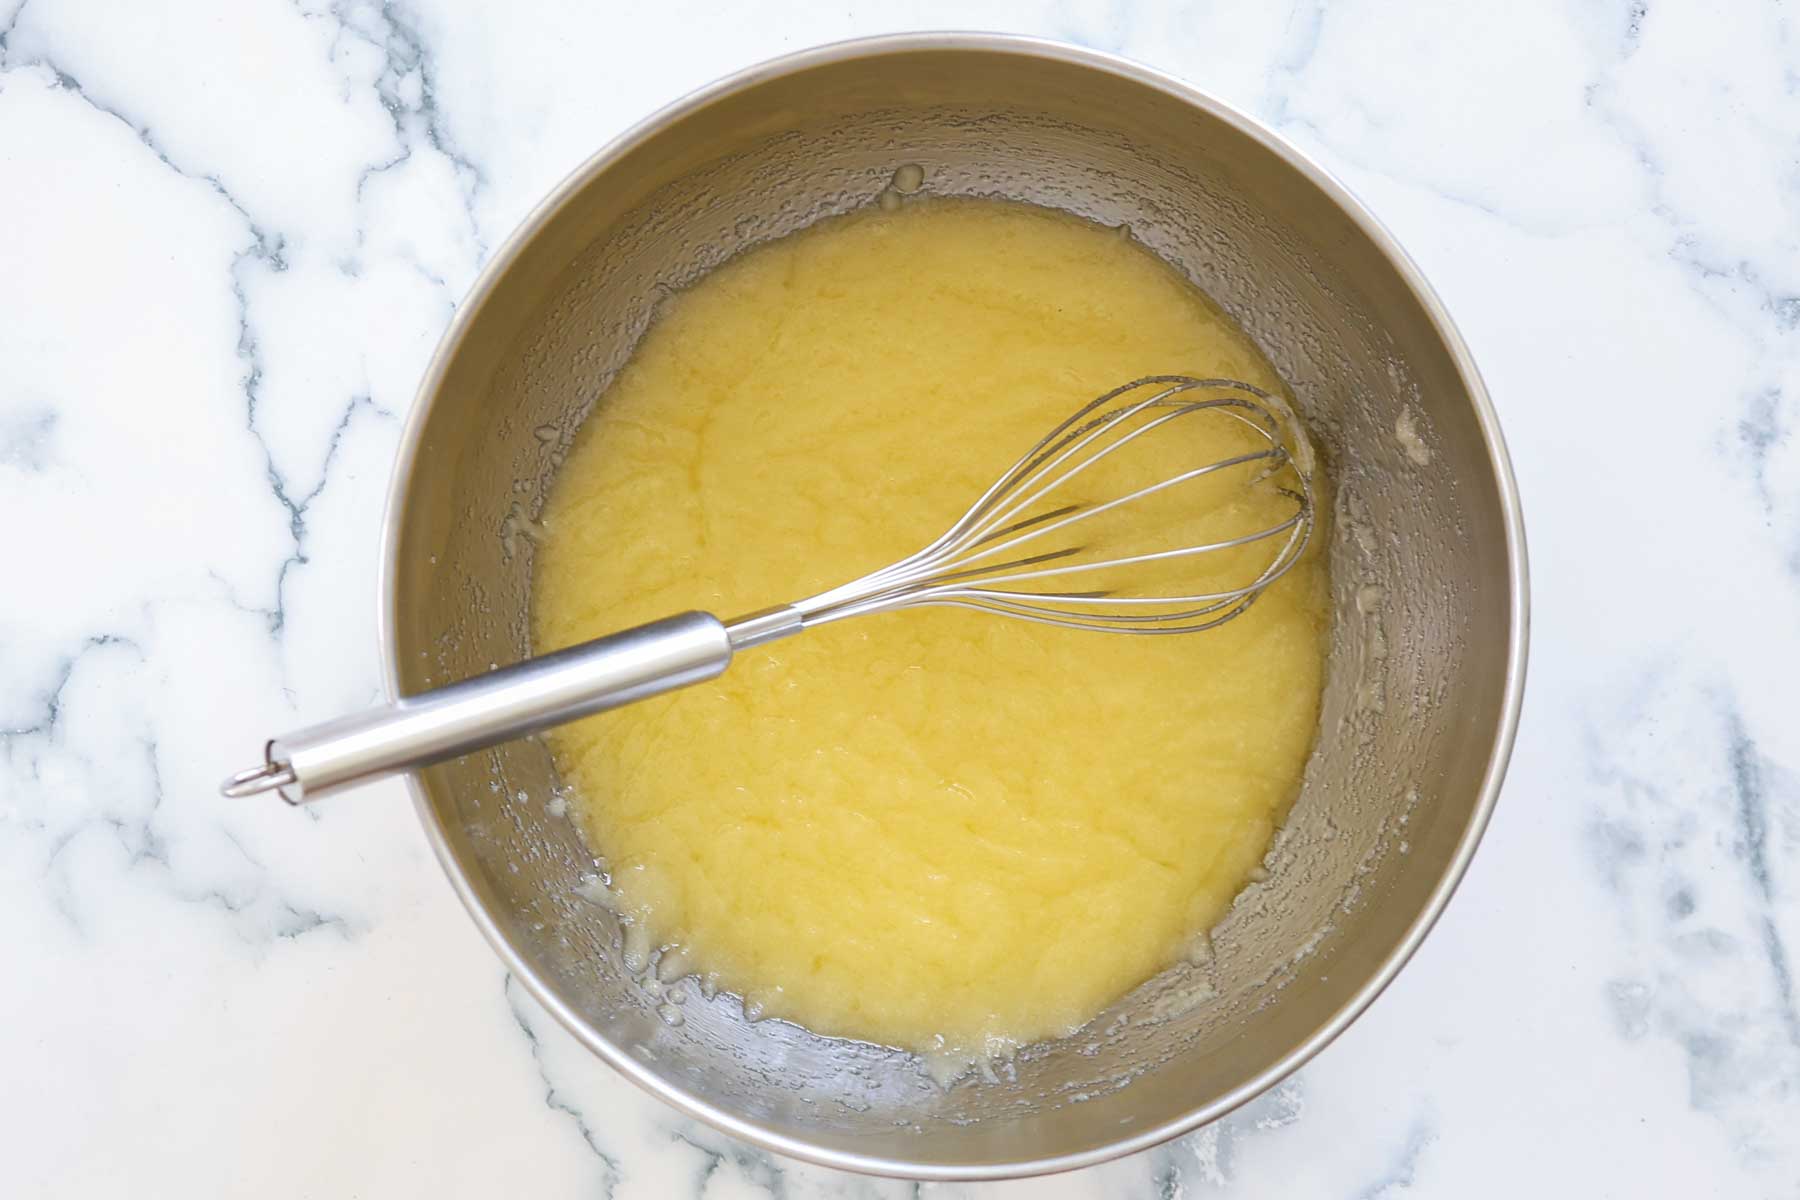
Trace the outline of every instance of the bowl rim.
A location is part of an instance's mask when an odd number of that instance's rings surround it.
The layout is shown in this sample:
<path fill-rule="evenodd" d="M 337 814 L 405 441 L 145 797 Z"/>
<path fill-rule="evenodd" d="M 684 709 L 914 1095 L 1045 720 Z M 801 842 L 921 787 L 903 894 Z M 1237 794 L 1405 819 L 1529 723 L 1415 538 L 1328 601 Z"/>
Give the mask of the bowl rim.
<path fill-rule="evenodd" d="M 1438 296 L 1398 242 L 1342 182 L 1306 154 L 1255 119 L 1175 76 L 1116 55 L 1025 34 L 937 31 L 853 38 L 789 53 L 729 74 L 664 106 L 613 139 L 575 168 L 516 226 L 483 267 L 435 349 L 402 428 L 383 518 L 378 569 L 377 637 L 387 700 L 399 699 L 396 584 L 404 501 L 418 460 L 427 417 L 457 349 L 500 281 L 538 232 L 601 172 L 673 123 L 732 94 L 777 78 L 841 61 L 922 51 L 969 50 L 1041 58 L 1111 74 L 1170 95 L 1222 121 L 1274 153 L 1327 195 L 1384 255 L 1425 311 L 1468 390 L 1500 496 L 1507 559 L 1510 615 L 1502 708 L 1472 815 L 1443 874 L 1400 941 L 1361 987 L 1312 1033 L 1244 1084 L 1161 1123 L 1081 1151 L 981 1164 L 956 1164 L 857 1153 L 817 1145 L 708 1103 L 652 1073 L 623 1047 L 599 1035 L 533 968 L 488 913 L 450 848 L 448 837 L 416 772 L 405 777 L 428 842 L 468 913 L 510 973 L 575 1038 L 632 1082 L 679 1111 L 763 1149 L 821 1166 L 865 1174 L 931 1181 L 994 1180 L 1049 1174 L 1090 1166 L 1151 1148 L 1222 1117 L 1285 1079 L 1343 1032 L 1396 977 L 1440 917 L 1465 872 L 1491 818 L 1515 742 L 1524 689 L 1529 633 L 1529 589 L 1524 526 L 1515 476 L 1495 411 L 1472 355 Z"/>

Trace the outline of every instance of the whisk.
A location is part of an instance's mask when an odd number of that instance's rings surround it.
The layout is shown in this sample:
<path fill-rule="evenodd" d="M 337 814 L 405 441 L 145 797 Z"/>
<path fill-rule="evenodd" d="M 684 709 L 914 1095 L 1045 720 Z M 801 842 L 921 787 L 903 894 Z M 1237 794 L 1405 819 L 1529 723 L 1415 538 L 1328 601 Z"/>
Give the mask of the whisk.
<path fill-rule="evenodd" d="M 1311 448 L 1279 398 L 1243 381 L 1158 374 L 1129 382 L 1084 405 L 1024 454 L 940 537 L 904 559 L 816 595 L 730 620 L 697 611 L 673 616 L 271 740 L 262 765 L 229 777 L 221 791 L 232 798 L 273 790 L 297 804 L 386 775 L 436 762 L 717 676 L 727 668 L 736 652 L 848 617 L 931 606 L 954 606 L 1066 628 L 1138 635 L 1189 633 L 1213 629 L 1239 616 L 1301 557 L 1314 527 Z M 1180 521 L 1168 544 L 1091 536 L 1106 525 L 1154 535 L 1136 522 L 1152 499 L 1192 482 L 1232 471 L 1245 472 L 1244 487 L 1269 487 L 1283 499 L 1278 519 L 1210 540 L 1180 541 L 1198 526 Z M 1198 462 L 1179 437 L 1185 421 L 1228 420 L 1247 433 L 1242 452 Z M 1252 562 L 1243 579 L 1220 585 L 1192 566 L 1242 549 Z M 1082 488 L 1123 472 L 1128 483 L 1108 498 L 1089 499 Z M 1132 453 L 1155 460 L 1134 478 Z"/>

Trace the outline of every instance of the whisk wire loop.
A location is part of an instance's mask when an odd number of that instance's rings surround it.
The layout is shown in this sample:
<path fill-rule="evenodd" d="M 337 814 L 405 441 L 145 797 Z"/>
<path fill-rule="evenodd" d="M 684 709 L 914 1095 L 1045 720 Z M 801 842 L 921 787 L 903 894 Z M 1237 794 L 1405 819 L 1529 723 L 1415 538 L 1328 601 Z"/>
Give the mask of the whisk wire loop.
<path fill-rule="evenodd" d="M 1298 446 L 1303 431 L 1284 425 L 1285 406 L 1268 392 L 1242 381 L 1161 375 L 1144 377 L 1114 389 L 1077 410 L 1016 461 L 948 530 L 919 551 L 872 573 L 794 604 L 808 627 L 862 614 L 913 607 L 952 606 L 1073 628 L 1126 633 L 1181 633 L 1213 628 L 1243 613 L 1268 586 L 1291 569 L 1304 551 L 1314 526 L 1312 483 L 1284 436 Z M 1293 503 L 1285 518 L 1248 532 L 1133 552 L 1086 543 L 1056 545 L 1056 534 L 1075 536 L 1076 527 L 1194 481 L 1234 469 L 1252 470 L 1248 487 L 1271 481 L 1272 491 Z M 1252 432 L 1261 443 L 1243 452 L 1185 466 L 1114 498 L 1093 502 L 1071 498 L 1070 485 L 1099 464 L 1186 417 L 1210 413 L 1234 420 Z M 1115 586 L 1081 590 L 1036 590 L 1046 581 L 1216 555 L 1275 540 L 1277 549 L 1248 580 L 1234 586 L 1124 594 Z M 1053 549 L 1025 550 L 1048 539 Z"/>

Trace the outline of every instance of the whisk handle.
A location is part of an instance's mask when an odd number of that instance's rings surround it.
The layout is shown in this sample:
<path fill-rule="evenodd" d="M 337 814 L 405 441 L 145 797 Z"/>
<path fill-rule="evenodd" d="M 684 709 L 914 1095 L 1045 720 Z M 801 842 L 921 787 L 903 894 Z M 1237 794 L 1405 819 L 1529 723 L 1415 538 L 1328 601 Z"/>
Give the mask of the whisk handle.
<path fill-rule="evenodd" d="M 719 676 L 731 662 L 734 644 L 725 624 L 711 614 L 691 612 L 650 623 L 276 738 L 266 744 L 264 765 L 231 777 L 221 789 L 229 797 L 276 790 L 291 804 L 307 802 L 376 778 L 438 762 L 555 725 Z"/>

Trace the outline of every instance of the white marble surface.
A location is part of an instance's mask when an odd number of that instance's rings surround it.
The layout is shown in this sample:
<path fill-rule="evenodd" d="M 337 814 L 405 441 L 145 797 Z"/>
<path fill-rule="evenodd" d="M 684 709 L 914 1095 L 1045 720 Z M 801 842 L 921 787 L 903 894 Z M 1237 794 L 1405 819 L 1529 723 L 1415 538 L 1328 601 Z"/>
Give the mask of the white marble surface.
<path fill-rule="evenodd" d="M 0 859 L 0 1193 L 15 1196 L 861 1196 L 1232 1197 L 1800 1196 L 1800 406 L 1800 13 L 1776 0 L 1471 4 L 1069 2 L 603 6 L 569 0 L 177 3 L 0 0 Z M 274 803 L 225 803 L 214 785 L 264 733 L 370 700 L 378 689 L 372 623 L 376 526 L 400 419 L 437 336 L 486 254 L 544 191 L 611 134 L 682 92 L 754 59 L 847 35 L 944 26 L 1025 30 L 1121 52 L 1183 75 L 1271 123 L 1343 176 L 1397 232 L 1454 311 L 1495 393 L 1524 493 L 1534 566 L 1535 640 L 1526 713 L 1510 778 L 1485 846 L 1441 926 L 1394 987 L 1338 1042 L 1270 1097 L 1169 1147 L 1076 1175 L 1004 1186 L 910 1188 L 773 1160 L 678 1119 L 591 1060 L 510 982 L 451 896 L 396 784 L 301 815 Z"/>

